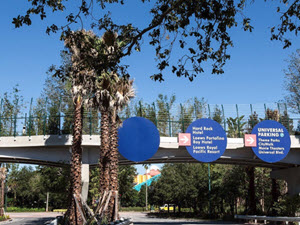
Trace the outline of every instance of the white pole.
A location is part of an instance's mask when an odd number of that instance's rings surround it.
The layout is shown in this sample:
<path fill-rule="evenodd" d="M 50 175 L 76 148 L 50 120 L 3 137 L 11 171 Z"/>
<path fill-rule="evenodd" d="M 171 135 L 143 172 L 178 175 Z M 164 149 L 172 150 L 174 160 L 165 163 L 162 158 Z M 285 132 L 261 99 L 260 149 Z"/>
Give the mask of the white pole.
<path fill-rule="evenodd" d="M 48 208 L 49 198 L 49 192 L 47 192 L 46 203 L 46 212 L 48 212 Z"/>

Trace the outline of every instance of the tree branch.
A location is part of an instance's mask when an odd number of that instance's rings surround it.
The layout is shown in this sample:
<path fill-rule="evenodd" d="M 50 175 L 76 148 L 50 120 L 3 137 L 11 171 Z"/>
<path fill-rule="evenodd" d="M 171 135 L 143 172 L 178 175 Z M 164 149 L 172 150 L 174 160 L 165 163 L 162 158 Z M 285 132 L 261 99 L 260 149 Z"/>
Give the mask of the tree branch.
<path fill-rule="evenodd" d="M 129 46 L 126 53 L 122 56 L 130 55 L 131 51 L 133 47 L 142 36 L 149 31 L 158 26 L 159 26 L 169 13 L 176 8 L 182 3 L 185 1 L 183 0 L 179 0 L 178 2 L 174 4 L 174 5 L 164 12 L 156 22 L 144 29 L 137 35 L 133 38 L 132 42 Z"/>

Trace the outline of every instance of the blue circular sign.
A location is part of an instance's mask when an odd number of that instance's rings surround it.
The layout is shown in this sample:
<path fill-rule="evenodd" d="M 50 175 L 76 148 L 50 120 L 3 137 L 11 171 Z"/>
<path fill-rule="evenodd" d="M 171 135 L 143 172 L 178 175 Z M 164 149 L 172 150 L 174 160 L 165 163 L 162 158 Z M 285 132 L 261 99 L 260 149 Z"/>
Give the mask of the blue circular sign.
<path fill-rule="evenodd" d="M 140 117 L 131 117 L 133 118 L 126 119 L 123 123 L 122 127 L 118 130 L 119 142 L 118 140 L 120 154 L 129 160 L 133 161 L 138 162 L 144 161 L 150 158 L 155 154 L 159 147 L 160 141 L 160 137 L 159 132 L 154 124 L 150 120 Z"/>
<path fill-rule="evenodd" d="M 225 151 L 227 144 L 227 140 L 226 133 L 220 124 L 215 121 L 211 119 L 199 119 L 190 124 L 191 125 L 187 128 L 186 133 L 191 133 L 191 146 L 186 147 L 190 155 L 197 160 L 203 162 L 211 162 L 216 160 L 222 156 Z"/>
<path fill-rule="evenodd" d="M 291 142 L 289 133 L 283 125 L 278 122 L 271 120 L 266 120 L 259 123 L 253 128 L 252 133 L 256 135 L 257 142 L 257 146 L 252 148 L 257 157 L 264 161 L 271 163 L 277 162 L 285 158 L 288 153 L 290 149 Z"/>

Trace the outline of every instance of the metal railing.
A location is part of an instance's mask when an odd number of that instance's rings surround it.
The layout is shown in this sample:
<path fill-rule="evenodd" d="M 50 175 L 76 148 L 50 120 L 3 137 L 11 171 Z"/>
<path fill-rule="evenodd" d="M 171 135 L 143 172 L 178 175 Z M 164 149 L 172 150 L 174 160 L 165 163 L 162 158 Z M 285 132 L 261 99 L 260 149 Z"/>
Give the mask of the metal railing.
<path fill-rule="evenodd" d="M 276 112 L 276 120 L 282 123 L 292 135 L 300 131 L 300 114 L 299 116 L 300 108 L 290 108 L 284 103 L 258 104 L 211 104 L 203 103 L 196 105 L 189 101 L 181 104 L 171 104 L 166 103 L 158 108 L 157 103 L 146 104 L 139 101 L 135 101 L 119 115 L 123 119 L 135 116 L 142 116 L 152 121 L 157 127 L 161 136 L 177 136 L 178 133 L 184 132 L 191 123 L 197 119 L 202 118 L 210 118 L 215 120 L 221 124 L 226 131 L 229 137 L 242 137 L 244 133 L 249 133 L 256 123 L 262 120 L 268 119 L 268 111 Z M 31 100 L 28 112 L 23 109 L 16 113 L 12 112 L 7 118 L 7 110 L 1 100 L 0 115 L 0 136 L 20 136 L 72 134 L 73 109 L 69 99 L 66 100 L 61 98 L 58 105 L 47 103 L 47 98 L 43 103 L 43 107 L 35 105 L 32 98 Z M 100 134 L 100 124 L 101 116 L 96 110 L 90 109 L 86 109 L 83 114 L 83 134 L 96 135 Z"/>
<path fill-rule="evenodd" d="M 252 220 L 254 220 L 254 223 L 257 224 L 257 221 L 264 221 L 264 224 L 266 224 L 266 221 L 279 221 L 286 222 L 287 225 L 288 223 L 289 222 L 298 222 L 299 225 L 300 225 L 300 217 L 283 217 L 277 216 L 279 217 L 273 216 L 266 216 L 248 215 L 235 215 L 235 219 Z"/>

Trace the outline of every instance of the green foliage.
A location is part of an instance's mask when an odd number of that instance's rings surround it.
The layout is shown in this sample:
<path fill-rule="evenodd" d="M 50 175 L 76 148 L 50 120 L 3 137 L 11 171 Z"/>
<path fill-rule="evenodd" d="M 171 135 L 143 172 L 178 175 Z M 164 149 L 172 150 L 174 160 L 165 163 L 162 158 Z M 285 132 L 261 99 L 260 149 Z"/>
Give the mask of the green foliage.
<path fill-rule="evenodd" d="M 45 208 L 31 208 L 15 207 L 7 207 L 7 212 L 45 212 Z"/>
<path fill-rule="evenodd" d="M 39 166 L 37 168 L 29 167 L 25 166 L 20 168 L 17 164 L 12 164 L 9 174 L 7 175 L 8 197 L 13 199 L 9 202 L 8 202 L 11 206 L 33 208 L 40 208 L 45 207 L 46 193 L 49 192 L 49 208 L 66 208 L 67 197 L 66 193 L 68 188 L 68 184 L 69 168 L 59 168 Z"/>
<path fill-rule="evenodd" d="M 233 138 L 238 138 L 242 137 L 242 136 L 244 132 L 245 126 L 248 123 L 244 122 L 243 123 L 244 116 L 240 116 L 240 117 L 233 118 L 231 117 L 227 118 L 226 122 L 228 126 L 228 131 L 227 136 Z"/>
<path fill-rule="evenodd" d="M 222 111 L 217 105 L 214 110 L 212 119 L 217 122 L 221 125 L 223 125 L 223 120 Z"/>
<path fill-rule="evenodd" d="M 282 197 L 281 201 L 275 203 L 274 207 L 280 216 L 289 216 L 294 217 L 297 212 L 299 212 L 300 208 L 300 196 L 288 196 L 286 195 Z"/>
<path fill-rule="evenodd" d="M 171 109 L 176 99 L 175 95 L 170 95 L 172 96 L 168 98 L 168 96 L 166 95 L 159 94 L 157 100 L 156 99 L 157 111 L 157 127 L 159 131 L 161 136 L 172 136 L 172 128 L 170 127 L 170 123 L 172 119 L 174 120 L 171 114 Z"/>
<path fill-rule="evenodd" d="M 121 212 L 133 212 L 131 211 L 136 212 L 140 212 L 145 211 L 145 207 L 122 207 L 121 210 Z"/>
<path fill-rule="evenodd" d="M 159 205 L 166 204 L 175 204 L 179 206 L 179 208 L 186 207 L 192 207 L 195 212 L 197 208 L 203 208 L 205 204 L 201 199 L 207 197 L 208 184 L 207 171 L 207 166 L 203 164 L 166 164 L 163 166 L 161 178 L 150 186 L 154 188 L 149 190 L 149 198 L 150 204 Z"/>
<path fill-rule="evenodd" d="M 136 168 L 133 166 L 120 166 L 119 169 L 118 177 L 119 181 L 119 198 L 121 205 L 121 207 L 129 207 L 136 206 L 138 199 L 138 195 L 137 191 L 133 189 L 134 185 L 134 177 L 136 174 Z M 94 204 L 99 198 L 100 197 L 99 186 L 100 173 L 98 167 L 90 169 L 90 174 L 89 193 L 89 197 L 88 201 L 90 204 Z"/>
<path fill-rule="evenodd" d="M 118 180 L 119 178 L 119 191 L 121 206 L 124 207 L 131 207 L 136 205 L 137 199 L 137 191 L 133 189 L 134 185 L 134 177 L 136 174 L 136 168 L 133 166 L 120 166 L 119 169 Z"/>
<path fill-rule="evenodd" d="M 212 60 L 212 74 L 223 74 L 223 67 L 230 56 L 228 53 L 228 48 L 233 46 L 233 42 L 231 39 L 230 30 L 238 25 L 245 31 L 252 31 L 251 19 L 247 17 L 240 18 L 240 12 L 242 12 L 246 4 L 245 0 L 228 1 L 226 0 L 208 0 L 202 1 L 186 0 L 168 1 L 156 0 L 149 10 L 151 16 L 148 25 L 139 28 L 136 24 L 125 22 L 120 24 L 115 22 L 110 13 L 106 14 L 105 7 L 112 3 L 124 5 L 124 0 L 100 0 L 96 2 L 99 4 L 94 4 L 94 0 L 83 0 L 73 11 L 66 8 L 66 1 L 48 0 L 28 0 L 30 6 L 23 15 L 17 15 L 12 22 L 16 28 L 26 25 L 32 25 L 32 15 L 38 15 L 42 21 L 47 17 L 47 12 L 65 12 L 65 20 L 62 25 L 54 24 L 49 24 L 46 30 L 47 33 L 62 31 L 62 36 L 68 35 L 71 25 L 81 21 L 83 17 L 92 18 L 92 22 L 91 27 L 104 31 L 111 30 L 119 33 L 119 48 L 122 50 L 116 54 L 116 61 L 120 61 L 123 57 L 131 54 L 134 50 L 139 52 L 145 35 L 150 35 L 149 45 L 153 47 L 156 52 L 157 66 L 158 72 L 150 77 L 153 79 L 163 81 L 163 73 L 167 67 L 171 67 L 174 74 L 179 77 L 183 76 L 188 78 L 192 81 L 198 74 L 204 72 L 203 64 L 207 61 Z M 277 11 L 281 16 L 281 24 L 271 27 L 271 40 L 281 40 L 284 44 L 284 48 L 288 47 L 292 44 L 285 34 L 291 32 L 297 34 L 300 28 L 297 22 L 299 18 L 298 13 L 300 5 L 298 1 L 294 0 L 287 5 L 285 1 L 279 1 Z M 170 58 L 174 46 L 181 49 L 182 55 L 178 55 L 178 61 L 171 65 Z M 95 9 L 100 12 L 101 18 L 95 18 L 93 12 Z M 127 69 L 125 65 L 118 68 L 123 72 Z M 144 3 L 149 1 L 143 0 L 138 2 Z"/>
<path fill-rule="evenodd" d="M 0 135 L 3 136 L 9 136 L 18 135 L 17 131 L 15 130 L 17 121 L 17 116 L 21 111 L 24 107 L 24 99 L 20 92 L 19 85 L 15 85 L 12 90 L 11 92 L 5 92 L 2 97 L 1 100 L 1 106 L 0 110 L 1 115 L 0 126 Z"/>
<path fill-rule="evenodd" d="M 10 216 L 8 215 L 3 215 L 5 216 L 0 216 L 0 221 L 4 221 L 10 219 Z"/>
<path fill-rule="evenodd" d="M 295 53 L 291 55 L 288 61 L 288 68 L 284 71 L 285 75 L 285 88 L 288 92 L 285 98 L 288 104 L 296 113 L 300 113 L 300 97 L 299 99 L 300 93 L 300 50 L 298 49 Z"/>

